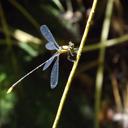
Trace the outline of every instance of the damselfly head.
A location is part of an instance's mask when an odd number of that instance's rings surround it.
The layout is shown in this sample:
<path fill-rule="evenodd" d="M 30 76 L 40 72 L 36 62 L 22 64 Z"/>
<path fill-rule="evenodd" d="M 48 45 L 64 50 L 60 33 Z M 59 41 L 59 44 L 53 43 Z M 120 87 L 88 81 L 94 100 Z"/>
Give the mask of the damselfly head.
<path fill-rule="evenodd" d="M 74 42 L 73 44 L 70 40 L 69 45 L 69 47 L 72 48 L 74 48 Z"/>
<path fill-rule="evenodd" d="M 69 41 L 69 45 L 65 45 L 61 46 L 62 50 L 67 50 L 68 51 L 74 49 L 74 43 L 70 42 Z"/>

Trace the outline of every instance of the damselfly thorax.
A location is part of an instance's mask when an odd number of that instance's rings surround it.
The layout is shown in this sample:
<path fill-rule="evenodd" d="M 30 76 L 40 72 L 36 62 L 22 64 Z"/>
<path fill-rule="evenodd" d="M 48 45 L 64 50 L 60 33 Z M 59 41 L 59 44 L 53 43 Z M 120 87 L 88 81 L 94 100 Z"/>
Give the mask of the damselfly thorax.
<path fill-rule="evenodd" d="M 69 45 L 67 45 L 59 46 L 58 52 L 61 53 L 74 52 L 74 44 L 71 42 L 69 42 Z"/>
<path fill-rule="evenodd" d="M 73 44 L 70 40 L 69 45 L 66 45 L 60 46 L 57 52 L 61 54 L 66 53 L 67 53 L 67 59 L 72 62 L 76 59 L 74 59 L 76 56 L 76 54 L 78 50 L 78 48 L 74 48 L 74 42 Z"/>

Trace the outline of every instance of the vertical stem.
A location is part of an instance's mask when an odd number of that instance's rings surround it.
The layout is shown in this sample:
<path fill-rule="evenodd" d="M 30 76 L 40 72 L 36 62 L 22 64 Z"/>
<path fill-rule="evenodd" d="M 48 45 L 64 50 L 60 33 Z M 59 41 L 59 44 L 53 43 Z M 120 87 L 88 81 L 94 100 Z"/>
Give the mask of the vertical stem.
<path fill-rule="evenodd" d="M 100 107 L 100 101 L 102 89 L 103 80 L 104 68 L 104 63 L 105 51 L 105 47 L 103 47 L 100 49 L 99 58 L 99 65 L 97 70 L 96 81 L 96 90 L 95 97 L 96 101 L 95 106 L 95 117 L 94 122 L 95 128 L 99 128 L 98 113 L 99 115 Z M 105 18 L 103 24 L 101 36 L 101 45 L 107 40 L 109 32 L 111 19 L 112 12 L 114 0 L 108 0 L 106 11 Z"/>
<path fill-rule="evenodd" d="M 12 43 L 10 37 L 9 31 L 7 30 L 9 30 L 8 27 L 4 14 L 4 13 L 1 3 L 0 4 L 0 14 L 1 22 L 4 34 L 5 34 L 6 42 L 9 50 L 11 50 L 11 47 Z"/>
<path fill-rule="evenodd" d="M 11 60 L 11 61 L 14 71 L 17 72 L 17 62 L 15 57 L 13 53 L 12 46 L 13 43 L 12 42 L 10 35 L 8 24 L 6 18 L 4 14 L 4 11 L 0 2 L 0 14 L 1 22 L 3 30 L 3 32 L 5 35 L 7 45 L 8 49 L 7 50 L 9 56 L 10 54 Z"/>
<path fill-rule="evenodd" d="M 117 110 L 118 111 L 122 110 L 123 106 L 122 102 L 121 101 L 121 97 L 119 92 L 118 83 L 114 73 L 111 75 L 111 77 L 112 85 L 114 98 L 116 104 Z"/>
<path fill-rule="evenodd" d="M 71 84 L 72 81 L 77 67 L 82 51 L 83 48 L 86 40 L 87 38 L 87 37 L 91 23 L 96 7 L 97 3 L 98 0 L 94 0 L 93 3 L 91 11 L 88 19 L 87 22 L 84 32 L 79 48 L 77 55 L 76 60 L 74 63 L 68 79 L 67 83 L 65 88 L 61 99 L 60 102 L 56 116 L 53 124 L 52 128 L 57 128 L 58 124 L 62 111 L 65 101 L 67 97 L 67 95 L 69 91 Z"/>

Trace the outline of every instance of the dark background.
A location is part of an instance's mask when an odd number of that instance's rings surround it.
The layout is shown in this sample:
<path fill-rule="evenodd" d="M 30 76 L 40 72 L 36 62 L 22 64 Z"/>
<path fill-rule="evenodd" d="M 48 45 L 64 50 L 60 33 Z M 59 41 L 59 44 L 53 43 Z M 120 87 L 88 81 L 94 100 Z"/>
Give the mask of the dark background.
<path fill-rule="evenodd" d="M 45 47 L 46 42 L 40 32 L 40 25 L 46 24 L 50 29 L 59 45 L 67 45 L 70 40 L 75 44 L 75 48 L 79 46 L 86 23 L 91 7 L 93 1 L 87 0 L 74 0 L 70 1 L 66 0 L 61 0 L 60 2 L 62 6 L 56 5 L 54 1 L 50 0 L 1 0 L 0 3 L 0 127 L 5 128 L 48 128 L 52 127 L 60 100 L 70 72 L 73 64 L 66 59 L 67 55 L 60 55 L 60 62 L 59 81 L 58 85 L 53 91 L 50 87 L 50 78 L 51 66 L 44 72 L 41 68 L 17 85 L 15 89 L 10 94 L 6 94 L 7 89 L 22 76 L 53 55 L 53 52 L 46 50 Z M 85 50 L 82 54 L 81 58 L 66 101 L 64 107 L 59 124 L 58 128 L 92 128 L 94 119 L 95 89 L 95 83 L 98 61 L 99 49 L 95 50 L 89 51 Z M 117 87 L 120 94 L 121 101 L 126 105 L 128 101 L 123 99 L 128 95 L 128 93 L 124 94 L 127 89 L 128 77 L 128 59 L 127 40 L 126 40 L 118 45 L 115 45 L 106 49 L 104 68 L 104 80 L 101 101 L 101 111 L 99 114 L 99 120 L 101 127 L 117 127 L 117 123 L 113 122 L 113 116 L 117 111 L 117 105 L 115 102 L 113 86 L 113 80 L 117 82 Z M 128 31 L 128 0 L 115 0 L 114 7 L 111 21 L 111 25 L 108 39 L 116 38 L 125 35 Z M 98 3 L 95 15 L 90 29 L 85 47 L 100 42 L 101 31 L 104 18 L 107 0 L 103 0 Z M 22 38 L 18 39 L 15 36 L 16 30 L 20 30 L 29 34 L 34 37 L 38 38 L 41 41 L 37 43 L 33 40 L 27 41 L 22 41 Z"/>

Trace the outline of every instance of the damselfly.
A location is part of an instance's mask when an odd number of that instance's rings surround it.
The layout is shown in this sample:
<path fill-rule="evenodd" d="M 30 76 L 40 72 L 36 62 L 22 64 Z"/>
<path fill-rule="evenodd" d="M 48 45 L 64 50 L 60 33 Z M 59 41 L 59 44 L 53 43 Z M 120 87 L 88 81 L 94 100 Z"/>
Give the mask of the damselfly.
<path fill-rule="evenodd" d="M 42 25 L 40 28 L 40 30 L 45 39 L 48 41 L 46 45 L 45 44 L 46 49 L 51 50 L 56 50 L 56 53 L 50 58 L 46 61 L 42 63 L 38 66 L 22 77 L 16 82 L 8 89 L 7 93 L 10 93 L 15 86 L 28 76 L 38 69 L 43 66 L 43 70 L 45 70 L 51 65 L 54 60 L 55 60 L 55 61 L 52 68 L 50 81 L 50 85 L 52 89 L 56 87 L 58 83 L 59 71 L 59 55 L 63 53 L 68 53 L 68 60 L 72 62 L 75 61 L 70 58 L 75 56 L 74 55 L 77 51 L 79 49 L 75 48 L 74 49 L 74 44 L 71 42 L 69 42 L 69 45 L 61 46 L 58 45 L 54 38 L 52 34 L 46 25 Z"/>

